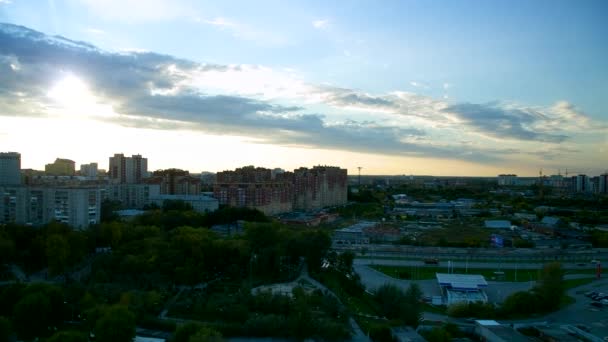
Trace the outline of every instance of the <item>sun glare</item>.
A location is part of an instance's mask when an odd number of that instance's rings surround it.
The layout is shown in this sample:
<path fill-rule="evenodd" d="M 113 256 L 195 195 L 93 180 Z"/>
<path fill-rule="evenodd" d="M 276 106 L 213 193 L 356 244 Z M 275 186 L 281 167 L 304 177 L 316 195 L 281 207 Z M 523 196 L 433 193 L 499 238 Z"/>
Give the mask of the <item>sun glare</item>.
<path fill-rule="evenodd" d="M 98 100 L 81 79 L 71 74 L 58 81 L 55 85 L 47 94 L 56 104 L 53 111 L 62 116 L 74 116 L 82 118 L 94 116 L 108 116 L 114 114 L 111 106 L 102 104 Z"/>

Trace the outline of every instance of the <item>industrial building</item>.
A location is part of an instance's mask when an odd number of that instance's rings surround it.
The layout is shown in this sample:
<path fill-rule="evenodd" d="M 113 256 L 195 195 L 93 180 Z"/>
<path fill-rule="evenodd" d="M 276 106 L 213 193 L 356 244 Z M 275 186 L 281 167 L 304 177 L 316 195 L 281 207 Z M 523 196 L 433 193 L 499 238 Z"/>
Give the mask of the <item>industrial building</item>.
<path fill-rule="evenodd" d="M 482 275 L 458 274 L 454 274 L 436 273 L 436 278 L 446 305 L 450 305 L 458 303 L 462 303 L 481 302 L 486 303 L 488 298 L 484 291 L 488 284 Z"/>

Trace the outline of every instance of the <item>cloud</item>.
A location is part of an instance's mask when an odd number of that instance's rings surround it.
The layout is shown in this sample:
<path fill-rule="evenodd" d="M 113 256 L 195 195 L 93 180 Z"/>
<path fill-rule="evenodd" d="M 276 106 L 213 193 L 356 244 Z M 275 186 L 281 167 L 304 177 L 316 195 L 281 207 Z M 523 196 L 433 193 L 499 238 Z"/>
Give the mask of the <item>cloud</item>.
<path fill-rule="evenodd" d="M 0 5 L 5 4 L 7 5 L 12 3 L 12 1 L 10 0 L 0 0 Z"/>
<path fill-rule="evenodd" d="M 312 22 L 312 26 L 317 29 L 322 29 L 326 28 L 329 24 L 329 21 L 326 19 L 317 19 L 319 20 L 315 20 Z"/>
<path fill-rule="evenodd" d="M 94 14 L 103 18 L 128 22 L 166 21 L 181 18 L 192 18 L 194 11 L 182 2 L 167 0 L 105 0 L 101 1 L 97 0 L 78 0 L 90 10 Z"/>
<path fill-rule="evenodd" d="M 542 113 L 528 109 L 510 108 L 504 108 L 495 103 L 481 104 L 462 103 L 447 106 L 443 111 L 453 115 L 464 124 L 482 134 L 501 139 L 508 139 L 538 141 L 556 143 L 566 140 L 569 136 L 558 134 L 545 133 L 532 129 L 540 121 L 546 121 Z"/>
<path fill-rule="evenodd" d="M 92 28 L 87 28 L 86 27 L 85 32 L 96 35 L 102 35 L 106 32 L 100 29 Z"/>
<path fill-rule="evenodd" d="M 285 45 L 290 41 L 281 33 L 274 31 L 269 31 L 258 28 L 251 27 L 250 25 L 222 17 L 216 17 L 211 19 L 204 19 L 197 18 L 196 21 L 212 26 L 220 30 L 229 32 L 233 37 L 249 41 L 254 41 L 260 43 L 274 45 Z"/>
<path fill-rule="evenodd" d="M 0 24 L 0 116 L 14 116 L 45 117 L 54 115 L 55 104 L 48 94 L 58 81 L 69 75 L 75 75 L 85 83 L 99 104 L 112 109 L 114 114 L 91 118 L 124 126 L 169 130 L 184 129 L 219 135 L 239 135 L 263 143 L 406 156 L 445 158 L 475 161 L 495 161 L 506 155 L 521 154 L 521 148 L 507 145 L 499 148 L 479 144 L 462 143 L 458 141 L 478 141 L 470 134 L 521 142 L 540 141 L 556 145 L 569 137 L 558 128 L 569 125 L 580 128 L 594 125 L 589 121 L 584 124 L 572 124 L 586 117 L 569 103 L 561 102 L 550 108 L 535 109 L 495 103 L 483 104 L 464 103 L 451 105 L 441 100 L 408 92 L 398 91 L 379 95 L 348 88 L 309 84 L 300 80 L 293 70 L 282 71 L 261 66 L 205 64 L 151 52 L 110 52 L 101 50 L 89 44 L 60 37 L 52 37 L 16 25 Z M 230 27 L 231 20 L 212 19 L 216 26 Z M 370 119 L 353 119 L 352 113 L 364 113 Z M 315 113 L 310 113 L 309 104 L 314 104 Z M 331 115 L 332 110 L 339 111 L 340 115 Z M 458 139 L 451 138 L 455 133 Z"/>
<path fill-rule="evenodd" d="M 430 89 L 430 88 L 427 84 L 417 81 L 410 81 L 410 85 L 417 88 L 426 89 Z"/>
<path fill-rule="evenodd" d="M 216 18 L 209 20 L 204 20 L 205 23 L 222 28 L 233 28 L 237 25 L 235 23 L 224 18 L 220 17 L 216 17 Z"/>

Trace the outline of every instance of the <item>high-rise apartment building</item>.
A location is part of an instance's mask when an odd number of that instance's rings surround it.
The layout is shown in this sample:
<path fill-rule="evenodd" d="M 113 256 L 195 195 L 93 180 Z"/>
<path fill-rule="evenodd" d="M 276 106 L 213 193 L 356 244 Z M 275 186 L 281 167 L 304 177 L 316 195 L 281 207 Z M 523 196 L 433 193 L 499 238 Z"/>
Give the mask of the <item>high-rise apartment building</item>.
<path fill-rule="evenodd" d="M 270 215 L 296 210 L 308 211 L 330 206 L 346 204 L 347 200 L 347 170 L 336 167 L 318 166 L 311 169 L 305 168 L 298 169 L 293 172 L 273 172 L 269 169 L 248 166 L 231 171 L 218 172 L 214 191 L 214 195 L 221 205 L 225 205 L 254 208 Z"/>
<path fill-rule="evenodd" d="M 56 158 L 56 160 L 52 163 L 45 165 L 45 172 L 47 175 L 58 176 L 71 176 L 75 175 L 75 162 L 71 160 L 67 159 L 60 158 Z"/>
<path fill-rule="evenodd" d="M 125 157 L 124 154 L 115 154 L 114 156 L 109 158 L 109 167 L 108 174 L 111 182 L 122 184 L 137 184 L 142 182 L 142 180 L 148 176 L 147 158 L 144 158 L 140 155 L 133 155 L 130 157 Z"/>
<path fill-rule="evenodd" d="M 69 188 L 57 187 L 26 187 L 16 186 L 14 187 L 0 187 L 0 223 L 7 223 L 12 222 L 21 224 L 40 225 L 56 220 L 67 224 L 74 228 L 81 229 L 85 228 L 92 224 L 99 223 L 101 210 L 101 192 L 97 187 L 73 187 Z"/>
<path fill-rule="evenodd" d="M 190 176 L 188 171 L 177 169 L 168 169 L 164 170 L 158 170 L 153 172 L 152 177 L 147 180 L 146 183 L 155 184 L 160 184 L 160 193 L 163 195 L 200 195 L 201 191 L 201 182 L 200 178 Z"/>
<path fill-rule="evenodd" d="M 20 168 L 21 170 L 21 154 L 14 152 L 0 152 L 0 185 L 17 185 L 21 183 Z"/>
<path fill-rule="evenodd" d="M 498 185 L 501 186 L 512 186 L 516 185 L 517 181 L 517 175 L 513 174 L 501 174 L 499 175 L 498 176 Z"/>
<path fill-rule="evenodd" d="M 86 177 L 90 179 L 94 179 L 97 178 L 98 174 L 98 164 L 96 163 L 90 163 L 88 164 L 81 164 L 80 167 L 80 172 L 79 170 L 80 175 Z"/>
<path fill-rule="evenodd" d="M 324 207 L 342 205 L 347 203 L 347 170 L 338 167 L 324 166 L 316 166 L 311 169 L 305 168 L 300 168 L 294 171 L 294 209 L 307 211 L 319 209 Z"/>
<path fill-rule="evenodd" d="M 218 200 L 220 205 L 228 205 L 238 207 L 245 207 L 257 209 L 268 215 L 272 215 L 291 211 L 293 207 L 293 184 L 291 180 L 292 173 L 287 173 L 277 174 L 273 180 L 271 169 L 260 168 L 256 168 L 252 166 L 248 166 L 231 171 L 227 171 L 216 173 L 217 180 L 214 186 L 214 195 Z"/>
<path fill-rule="evenodd" d="M 572 178 L 572 186 L 574 187 L 574 191 L 577 192 L 591 192 L 591 187 L 590 180 L 588 176 L 583 174 L 578 174 L 580 175 L 574 176 Z"/>
<path fill-rule="evenodd" d="M 107 199 L 120 202 L 122 207 L 126 209 L 141 209 L 152 203 L 150 198 L 160 196 L 160 184 L 110 184 L 105 187 L 104 198 Z"/>
<path fill-rule="evenodd" d="M 608 194 L 608 173 L 606 173 L 599 176 L 598 187 L 598 192 L 601 194 Z"/>

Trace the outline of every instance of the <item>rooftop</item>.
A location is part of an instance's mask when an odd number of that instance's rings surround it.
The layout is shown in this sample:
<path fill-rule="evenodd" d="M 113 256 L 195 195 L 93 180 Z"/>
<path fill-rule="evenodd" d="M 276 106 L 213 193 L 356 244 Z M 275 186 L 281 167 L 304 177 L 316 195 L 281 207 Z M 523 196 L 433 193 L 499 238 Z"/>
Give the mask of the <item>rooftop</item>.
<path fill-rule="evenodd" d="M 483 287 L 487 287 L 488 285 L 483 275 L 456 274 L 452 274 L 436 273 L 436 277 L 438 282 L 440 286 L 448 287 L 454 290 L 477 290 Z"/>

